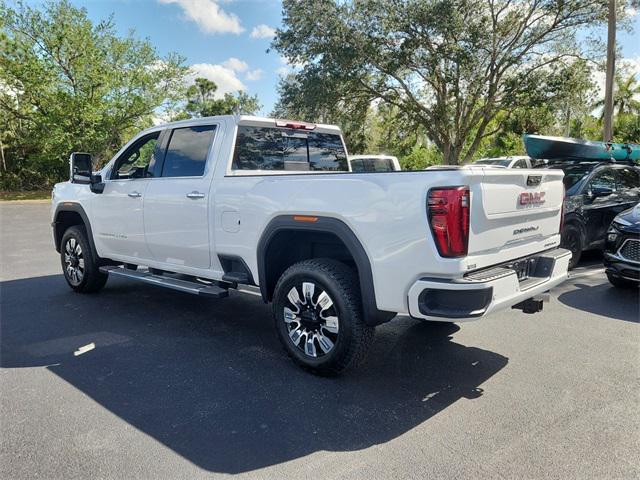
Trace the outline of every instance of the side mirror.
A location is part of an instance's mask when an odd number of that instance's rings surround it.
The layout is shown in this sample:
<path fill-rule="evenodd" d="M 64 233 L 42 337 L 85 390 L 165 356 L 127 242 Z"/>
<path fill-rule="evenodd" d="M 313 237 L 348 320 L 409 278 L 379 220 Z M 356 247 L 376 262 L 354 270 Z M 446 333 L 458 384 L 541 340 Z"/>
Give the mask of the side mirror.
<path fill-rule="evenodd" d="M 72 183 L 85 184 L 91 184 L 92 169 L 93 167 L 91 155 L 87 153 L 73 152 L 70 157 L 70 179 Z"/>
<path fill-rule="evenodd" d="M 591 197 L 595 198 L 608 196 L 614 193 L 614 190 L 608 187 L 593 187 L 591 190 Z"/>

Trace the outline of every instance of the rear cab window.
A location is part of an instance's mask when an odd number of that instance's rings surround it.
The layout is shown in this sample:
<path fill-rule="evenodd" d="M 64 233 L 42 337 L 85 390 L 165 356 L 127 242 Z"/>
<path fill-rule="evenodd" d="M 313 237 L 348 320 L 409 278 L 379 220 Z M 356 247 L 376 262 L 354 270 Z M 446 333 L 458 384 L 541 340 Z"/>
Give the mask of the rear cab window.
<path fill-rule="evenodd" d="M 349 172 L 346 151 L 341 136 L 337 133 L 328 133 L 276 127 L 270 127 L 239 125 L 235 143 L 234 153 L 232 163 L 232 171 L 241 171 L 290 172 Z"/>
<path fill-rule="evenodd" d="M 389 172 L 395 170 L 393 162 L 391 159 L 379 158 L 362 158 L 358 159 L 354 159 L 350 161 L 351 165 L 352 171 L 357 173 L 364 172 Z"/>

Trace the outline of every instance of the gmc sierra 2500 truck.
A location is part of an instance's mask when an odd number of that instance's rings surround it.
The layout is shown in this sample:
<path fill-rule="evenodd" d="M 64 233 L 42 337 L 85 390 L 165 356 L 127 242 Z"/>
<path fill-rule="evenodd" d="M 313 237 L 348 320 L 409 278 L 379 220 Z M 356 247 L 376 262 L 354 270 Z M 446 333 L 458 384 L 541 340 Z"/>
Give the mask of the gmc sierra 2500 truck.
<path fill-rule="evenodd" d="M 541 310 L 544 293 L 566 279 L 570 253 L 559 247 L 563 199 L 562 171 L 488 168 L 471 166 L 439 168 L 416 172 L 349 173 L 347 153 L 339 127 L 245 116 L 219 116 L 178 122 L 146 129 L 125 145 L 103 169 L 93 173 L 91 156 L 78 152 L 71 155 L 71 180 L 54 186 L 52 207 L 53 235 L 66 281 L 78 293 L 96 292 L 104 286 L 109 276 L 121 276 L 190 293 L 220 298 L 241 284 L 258 286 L 265 302 L 272 302 L 276 330 L 285 349 L 296 363 L 316 373 L 334 374 L 360 363 L 372 341 L 375 327 L 401 313 L 426 321 L 457 322 L 478 319 L 496 310 L 513 307 L 531 313 Z"/>

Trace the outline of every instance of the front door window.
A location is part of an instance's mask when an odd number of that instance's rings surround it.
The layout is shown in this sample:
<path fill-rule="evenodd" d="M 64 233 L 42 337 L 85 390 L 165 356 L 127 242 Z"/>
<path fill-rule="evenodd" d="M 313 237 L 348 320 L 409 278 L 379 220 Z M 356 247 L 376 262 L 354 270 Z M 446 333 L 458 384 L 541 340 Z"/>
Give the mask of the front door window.
<path fill-rule="evenodd" d="M 158 139 L 161 132 L 154 132 L 138 140 L 121 155 L 116 162 L 111 179 L 120 179 L 143 178 L 153 176 L 153 171 L 156 161 L 159 160 L 159 146 Z"/>

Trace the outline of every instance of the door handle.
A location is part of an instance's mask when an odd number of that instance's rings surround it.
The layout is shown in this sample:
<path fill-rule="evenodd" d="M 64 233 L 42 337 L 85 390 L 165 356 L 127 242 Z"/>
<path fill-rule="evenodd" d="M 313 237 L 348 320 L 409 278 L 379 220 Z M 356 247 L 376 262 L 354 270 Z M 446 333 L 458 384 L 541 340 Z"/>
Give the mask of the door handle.
<path fill-rule="evenodd" d="M 136 198 L 141 197 L 141 193 L 140 193 L 136 191 L 131 191 L 133 192 L 128 193 L 128 196 L 132 198 Z"/>
<path fill-rule="evenodd" d="M 186 193 L 186 197 L 192 199 L 200 199 L 205 197 L 205 194 L 197 191 L 193 191 L 187 194 Z"/>

